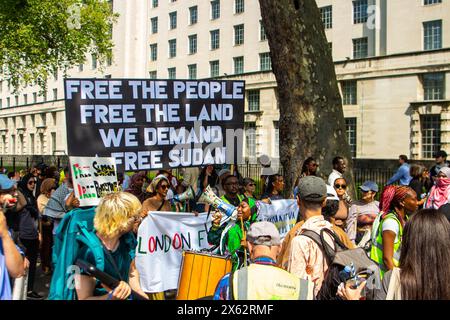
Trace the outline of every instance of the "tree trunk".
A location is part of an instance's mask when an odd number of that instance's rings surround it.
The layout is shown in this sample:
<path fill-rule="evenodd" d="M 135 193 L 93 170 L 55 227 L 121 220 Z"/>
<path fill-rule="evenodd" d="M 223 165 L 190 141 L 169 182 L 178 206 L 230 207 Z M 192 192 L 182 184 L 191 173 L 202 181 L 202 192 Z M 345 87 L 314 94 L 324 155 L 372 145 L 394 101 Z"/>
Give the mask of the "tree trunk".
<path fill-rule="evenodd" d="M 280 160 L 284 170 L 285 186 L 285 195 L 291 194 L 296 179 L 300 174 L 303 161 L 310 156 L 316 159 L 320 165 L 320 175 L 326 180 L 332 169 L 332 159 L 339 155 L 346 159 L 347 165 L 346 177 L 352 194 L 354 190 L 351 155 L 346 135 L 341 97 L 338 88 L 334 66 L 318 8 L 315 0 L 259 0 L 260 4 L 262 19 L 269 45 L 273 71 L 276 77 L 280 115 L 279 127 L 280 131 Z"/>

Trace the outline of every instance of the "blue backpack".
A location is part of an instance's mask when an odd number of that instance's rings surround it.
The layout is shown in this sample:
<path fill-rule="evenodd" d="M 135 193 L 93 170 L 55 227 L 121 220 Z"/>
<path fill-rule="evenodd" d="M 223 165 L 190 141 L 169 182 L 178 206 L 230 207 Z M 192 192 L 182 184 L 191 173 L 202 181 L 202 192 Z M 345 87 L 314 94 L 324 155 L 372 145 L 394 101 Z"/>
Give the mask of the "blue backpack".
<path fill-rule="evenodd" d="M 52 255 L 53 271 L 48 300 L 72 300 L 76 299 L 75 284 L 74 274 L 81 271 L 75 264 L 80 248 L 87 246 L 91 249 L 95 259 L 96 268 L 104 272 L 105 262 L 103 247 L 95 232 L 93 224 L 95 213 L 95 207 L 87 209 L 75 209 L 67 213 L 60 223 L 56 231 Z"/>

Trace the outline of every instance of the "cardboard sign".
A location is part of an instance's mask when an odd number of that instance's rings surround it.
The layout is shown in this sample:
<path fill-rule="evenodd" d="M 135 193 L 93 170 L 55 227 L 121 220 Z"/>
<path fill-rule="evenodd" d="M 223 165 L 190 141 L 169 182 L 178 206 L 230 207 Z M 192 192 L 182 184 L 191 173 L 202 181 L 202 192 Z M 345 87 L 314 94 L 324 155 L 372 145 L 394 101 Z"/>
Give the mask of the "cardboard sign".
<path fill-rule="evenodd" d="M 118 191 L 118 185 L 116 165 L 114 158 L 88 157 L 70 157 L 70 165 L 73 181 L 75 195 L 80 201 L 80 206 L 94 206 L 98 205 L 100 200 L 105 194 Z"/>

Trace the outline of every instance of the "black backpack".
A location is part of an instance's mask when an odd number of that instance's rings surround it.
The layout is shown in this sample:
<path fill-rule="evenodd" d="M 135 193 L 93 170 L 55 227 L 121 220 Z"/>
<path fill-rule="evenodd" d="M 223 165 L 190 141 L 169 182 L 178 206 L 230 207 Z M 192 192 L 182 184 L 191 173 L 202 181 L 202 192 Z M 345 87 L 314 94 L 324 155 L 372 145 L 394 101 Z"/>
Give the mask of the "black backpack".
<path fill-rule="evenodd" d="M 319 300 L 341 300 L 336 295 L 338 286 L 342 281 L 340 273 L 345 267 L 353 263 L 356 273 L 366 277 L 365 297 L 369 300 L 375 296 L 374 290 L 381 284 L 380 271 L 378 265 L 368 257 L 364 249 L 359 247 L 352 249 L 347 248 L 333 231 L 327 228 L 323 228 L 319 234 L 311 230 L 304 229 L 300 234 L 313 240 L 318 245 L 322 252 L 328 265 L 328 269 L 326 273 L 320 290 L 316 298 Z M 334 249 L 325 239 L 325 233 L 331 238 L 334 244 Z"/>

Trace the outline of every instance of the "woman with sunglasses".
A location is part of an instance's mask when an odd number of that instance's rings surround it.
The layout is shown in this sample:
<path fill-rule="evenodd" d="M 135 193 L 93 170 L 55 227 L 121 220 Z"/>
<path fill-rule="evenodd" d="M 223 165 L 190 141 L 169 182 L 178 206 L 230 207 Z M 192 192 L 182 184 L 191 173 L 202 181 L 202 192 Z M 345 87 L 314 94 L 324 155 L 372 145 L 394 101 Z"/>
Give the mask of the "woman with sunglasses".
<path fill-rule="evenodd" d="M 351 204 L 351 199 L 347 193 L 347 184 L 345 178 L 339 178 L 334 181 L 334 188 L 339 198 L 339 208 L 335 216 L 335 225 L 341 228 L 341 229 L 345 230 L 346 226 L 346 221 L 348 217 L 349 208 Z"/>
<path fill-rule="evenodd" d="M 254 180 L 250 178 L 244 178 L 242 184 L 242 194 L 247 198 L 252 198 L 256 200 L 256 198 L 254 194 L 256 188 L 256 184 Z"/>
<path fill-rule="evenodd" d="M 33 194 L 36 183 L 36 177 L 30 173 L 23 177 L 21 181 L 18 184 L 18 202 L 20 205 L 21 209 L 18 213 L 20 218 L 19 223 L 19 238 L 26 250 L 25 254 L 30 263 L 28 275 L 28 290 L 27 297 L 28 299 L 37 300 L 43 299 L 43 297 L 34 291 L 34 281 L 40 242 L 41 238 L 39 232 L 39 213 L 36 199 Z"/>
<path fill-rule="evenodd" d="M 152 181 L 148 187 L 147 190 L 151 197 L 144 201 L 142 209 L 142 216 L 143 218 L 147 216 L 149 212 L 154 211 L 171 211 L 178 212 L 177 207 L 172 205 L 170 201 L 166 199 L 170 186 L 170 183 L 167 177 L 163 175 L 157 175 Z"/>

